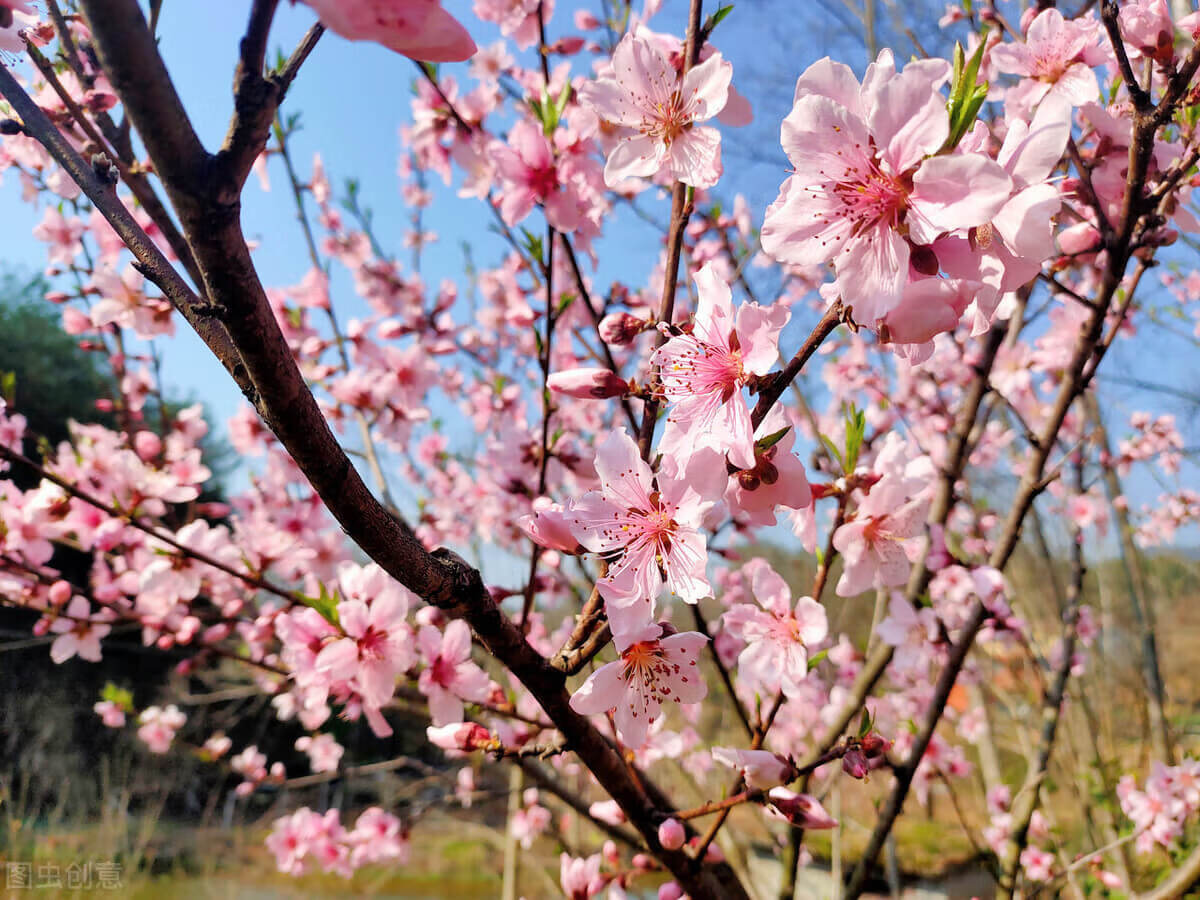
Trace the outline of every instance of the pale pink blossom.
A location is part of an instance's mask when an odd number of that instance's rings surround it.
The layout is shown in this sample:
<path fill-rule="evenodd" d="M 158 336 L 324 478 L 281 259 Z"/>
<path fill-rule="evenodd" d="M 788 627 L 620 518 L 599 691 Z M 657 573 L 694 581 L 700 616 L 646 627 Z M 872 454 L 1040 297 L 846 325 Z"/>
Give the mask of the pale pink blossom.
<path fill-rule="evenodd" d="M 798 697 L 807 674 L 810 651 L 829 634 L 825 609 L 810 597 L 801 597 L 792 606 L 792 593 L 786 582 L 764 559 L 756 558 L 745 564 L 743 571 L 751 580 L 753 594 L 759 605 L 737 604 L 722 616 L 724 627 L 746 644 L 738 658 L 738 674 L 761 695 L 772 695 L 782 690 L 787 697 Z"/>
<path fill-rule="evenodd" d="M 714 186 L 722 173 L 719 132 L 714 127 L 698 125 L 719 113 L 726 104 L 733 67 L 716 52 L 681 78 L 669 59 L 655 43 L 632 32 L 625 35 L 613 52 L 612 75 L 584 85 L 580 90 L 580 101 L 592 108 L 600 119 L 629 130 L 608 155 L 604 173 L 605 181 L 611 188 L 632 177 L 650 177 L 661 172 L 667 177 L 701 189 Z"/>
<path fill-rule="evenodd" d="M 596 715 L 615 710 L 615 723 L 619 739 L 632 748 L 640 748 L 645 741 L 649 727 L 660 715 L 663 702 L 697 703 L 707 695 L 707 685 L 697 665 L 698 654 L 708 639 L 695 631 L 664 636 L 662 626 L 651 624 L 632 634 L 614 637 L 621 658 L 598 669 L 573 694 L 570 701 L 571 708 L 584 715 Z"/>
<path fill-rule="evenodd" d="M 586 900 L 600 893 L 604 888 L 605 880 L 600 873 L 602 858 L 598 853 L 585 858 L 575 858 L 564 852 L 560 856 L 560 884 L 567 900 Z"/>
<path fill-rule="evenodd" d="M 90 601 L 76 594 L 71 600 L 64 614 L 54 619 L 49 630 L 57 635 L 50 647 L 50 654 L 53 661 L 59 665 L 74 656 L 96 663 L 102 658 L 100 642 L 111 630 L 111 626 L 98 620 L 98 615 L 92 615 Z"/>
<path fill-rule="evenodd" d="M 694 277 L 699 298 L 692 331 L 674 336 L 655 352 L 650 362 L 658 366 L 663 393 L 673 405 L 667 420 L 678 430 L 674 443 L 659 444 L 662 452 L 671 453 L 680 445 L 695 446 L 697 442 L 726 452 L 733 465 L 746 469 L 755 467 L 754 440 L 750 412 L 742 391 L 752 377 L 766 375 L 778 358 L 778 336 L 790 316 L 783 305 L 762 307 L 755 303 L 745 303 L 734 313 L 730 288 L 712 264 L 706 264 Z"/>
<path fill-rule="evenodd" d="M 304 735 L 295 741 L 295 748 L 307 754 L 310 759 L 310 768 L 315 773 L 337 771 L 341 759 L 344 753 L 344 749 L 331 734 L 323 733 L 313 736 Z"/>
<path fill-rule="evenodd" d="M 657 478 L 639 455 L 636 445 L 623 428 L 614 430 L 597 449 L 595 463 L 602 489 L 588 493 L 572 505 L 570 512 L 572 533 L 586 549 L 609 560 L 608 573 L 598 582 L 615 636 L 645 628 L 653 614 L 653 601 L 664 583 L 685 602 L 694 603 L 712 591 L 705 573 L 706 541 L 699 528 L 704 515 L 723 491 L 727 478 L 724 462 L 713 451 L 696 451 L 684 472 L 675 471 L 675 458 L 667 457 Z"/>
<path fill-rule="evenodd" d="M 1100 95 L 1098 82 L 1085 57 L 1095 46 L 1099 36 L 1098 21 L 1089 17 L 1079 17 L 1068 20 L 1056 9 L 1051 7 L 1038 13 L 1029 26 L 1024 43 L 1003 43 L 990 50 L 991 63 L 1001 72 L 1023 76 L 1018 85 L 1010 90 L 1007 100 L 1015 112 L 1030 110 L 1048 96 L 1060 97 L 1075 106 L 1098 100 Z"/>
<path fill-rule="evenodd" d="M 789 760 L 775 753 L 762 750 L 743 750 L 721 747 L 714 747 L 711 752 L 713 759 L 732 768 L 739 769 L 748 787 L 758 790 L 764 790 L 790 781 L 795 775 L 795 768 Z"/>

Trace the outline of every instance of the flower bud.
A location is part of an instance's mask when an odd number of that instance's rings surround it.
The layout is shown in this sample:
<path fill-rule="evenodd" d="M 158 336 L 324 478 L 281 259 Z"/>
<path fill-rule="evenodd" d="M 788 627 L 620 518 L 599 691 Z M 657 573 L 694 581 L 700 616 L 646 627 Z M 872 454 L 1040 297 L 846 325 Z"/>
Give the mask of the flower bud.
<path fill-rule="evenodd" d="M 680 900 L 684 895 L 683 889 L 674 881 L 661 885 L 658 892 L 658 900 Z"/>
<path fill-rule="evenodd" d="M 49 600 L 53 606 L 62 606 L 70 599 L 72 591 L 71 586 L 67 581 L 59 580 L 50 585 L 48 592 Z"/>
<path fill-rule="evenodd" d="M 637 317 L 625 312 L 607 314 L 600 322 L 598 327 L 600 336 L 607 344 L 619 346 L 630 344 L 646 327 L 648 323 Z"/>
<path fill-rule="evenodd" d="M 437 727 L 431 726 L 427 727 L 427 736 L 430 742 L 442 749 L 468 752 L 486 747 L 493 742 L 492 736 L 486 728 L 476 723 L 460 722 Z"/>
<path fill-rule="evenodd" d="M 669 818 L 660 824 L 658 831 L 658 838 L 661 845 L 668 850 L 677 850 L 683 846 L 686 836 L 684 826 L 676 818 Z"/>
<path fill-rule="evenodd" d="M 845 773 L 851 777 L 857 779 L 864 779 L 869 772 L 869 766 L 865 755 L 860 748 L 852 748 L 845 753 L 842 759 L 842 766 Z"/>
<path fill-rule="evenodd" d="M 825 810 L 816 798 L 806 794 L 797 794 L 782 787 L 775 787 L 768 794 L 771 805 L 793 825 L 809 830 L 831 829 L 838 824 Z"/>
<path fill-rule="evenodd" d="M 621 396 L 629 393 L 629 384 L 610 370 L 602 368 L 579 368 L 554 373 L 549 376 L 547 384 L 550 390 L 580 399 L 600 399 Z"/>

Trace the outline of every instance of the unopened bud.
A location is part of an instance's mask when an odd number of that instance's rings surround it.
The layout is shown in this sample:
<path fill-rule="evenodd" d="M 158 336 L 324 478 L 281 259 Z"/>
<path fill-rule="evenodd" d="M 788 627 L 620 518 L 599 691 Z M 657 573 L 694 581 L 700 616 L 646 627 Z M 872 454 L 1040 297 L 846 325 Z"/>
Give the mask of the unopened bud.
<path fill-rule="evenodd" d="M 555 373 L 549 376 L 547 386 L 552 391 L 581 399 L 601 399 L 622 396 L 630 392 L 628 383 L 610 370 L 602 368 L 578 368 Z"/>
<path fill-rule="evenodd" d="M 427 727 L 427 736 L 430 742 L 442 749 L 468 752 L 485 748 L 493 742 L 492 736 L 486 728 L 476 723 L 460 722 L 437 727 L 431 726 Z"/>
<path fill-rule="evenodd" d="M 668 850 L 677 850 L 683 846 L 686 838 L 685 828 L 676 818 L 669 818 L 660 824 L 658 831 L 658 838 L 661 845 Z"/>
<path fill-rule="evenodd" d="M 61 606 L 67 602 L 71 597 L 72 591 L 71 585 L 67 582 L 62 580 L 57 580 L 49 587 L 48 594 L 51 604 L 55 606 Z"/>
<path fill-rule="evenodd" d="M 775 787 L 768 794 L 770 804 L 793 825 L 809 830 L 833 829 L 838 823 L 825 810 L 816 798 L 806 794 L 798 794 L 781 787 Z"/>
<path fill-rule="evenodd" d="M 0 119 L 0 135 L 12 136 L 24 133 L 24 126 L 20 121 L 10 118 Z M 0 6 L 0 12 L 5 11 Z"/>
<path fill-rule="evenodd" d="M 857 748 L 852 748 L 846 752 L 842 759 L 842 763 L 843 771 L 852 778 L 859 779 L 864 779 L 868 774 L 870 770 L 866 757 L 862 750 Z"/>
<path fill-rule="evenodd" d="M 631 314 L 623 312 L 607 314 L 600 322 L 598 327 L 600 336 L 607 344 L 621 346 L 631 343 L 647 326 L 647 322 Z"/>

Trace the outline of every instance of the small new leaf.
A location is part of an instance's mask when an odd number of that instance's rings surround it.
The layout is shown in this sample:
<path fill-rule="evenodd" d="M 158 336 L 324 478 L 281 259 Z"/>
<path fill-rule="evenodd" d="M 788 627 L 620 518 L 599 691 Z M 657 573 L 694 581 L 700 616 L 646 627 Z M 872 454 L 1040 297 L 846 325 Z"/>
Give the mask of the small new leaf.
<path fill-rule="evenodd" d="M 772 447 L 776 444 L 791 430 L 791 426 L 787 426 L 778 431 L 759 439 L 755 441 L 755 451 L 758 453 L 764 452 Z"/>
<path fill-rule="evenodd" d="M 314 598 L 301 595 L 300 599 L 306 605 L 316 610 L 322 617 L 335 626 L 340 626 L 337 610 L 339 599 L 337 590 L 330 594 L 324 584 L 320 584 L 320 595 Z"/>

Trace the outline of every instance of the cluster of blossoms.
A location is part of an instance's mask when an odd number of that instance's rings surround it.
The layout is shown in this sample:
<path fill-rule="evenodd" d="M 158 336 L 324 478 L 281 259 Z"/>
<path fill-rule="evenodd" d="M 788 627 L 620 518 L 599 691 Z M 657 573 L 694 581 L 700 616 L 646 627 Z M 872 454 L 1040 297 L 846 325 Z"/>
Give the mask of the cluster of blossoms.
<path fill-rule="evenodd" d="M 699 47 L 649 28 L 657 3 L 617 24 L 583 13 L 552 43 L 553 2 L 476 0 L 474 11 L 519 49 L 538 48 L 539 66 L 526 68 L 503 41 L 482 50 L 436 0 L 305 0 L 330 31 L 428 62 L 472 61 L 463 73 L 421 66 L 400 164 L 413 265 L 386 254 L 355 192 L 341 203 L 318 156 L 304 177 L 283 128 L 257 162 L 264 176 L 280 155 L 312 236 L 312 257 L 294 283 L 265 291 L 284 344 L 333 429 L 359 452 L 379 491 L 425 547 L 484 545 L 523 572 L 488 579 L 489 619 L 411 591 L 349 545 L 294 459 L 247 406 L 228 424 L 230 442 L 255 468 L 244 491 L 214 503 L 201 409 L 167 404 L 149 343 L 174 335 L 175 314 L 102 216 L 27 128 L 1 130 L 0 166 L 47 203 L 32 233 L 44 246 L 63 328 L 113 371 L 113 392 L 97 404 L 113 426 L 72 423 L 69 442 L 39 449 L 41 481 L 0 460 L 0 596 L 33 613 L 54 661 L 96 660 L 129 623 L 144 645 L 179 654 L 185 676 L 232 656 L 249 663 L 277 718 L 305 729 L 293 745 L 314 773 L 337 773 L 356 748 L 336 718 L 389 738 L 398 694 L 428 715 L 427 739 L 453 759 L 475 753 L 540 758 L 548 778 L 578 776 L 580 747 L 564 745 L 562 722 L 618 742 L 635 781 L 670 759 L 708 796 L 746 794 L 770 827 L 837 828 L 816 796 L 840 777 L 887 782 L 871 773 L 913 759 L 911 786 L 924 804 L 947 782 L 967 786 L 974 766 L 951 730 L 920 732 L 931 707 L 969 744 L 990 741 L 986 698 L 935 696 L 940 671 L 962 664 L 960 685 L 985 683 L 985 665 L 1050 648 L 1035 664 L 1082 678 L 1082 655 L 1007 589 L 1004 507 L 969 489 L 966 470 L 1026 479 L 1031 450 L 1072 447 L 1059 466 L 1178 477 L 1187 463 L 1175 418 L 1140 412 L 1112 455 L 1078 407 L 1042 442 L 1092 322 L 1128 190 L 1134 121 L 1114 49 L 1097 17 L 1031 9 L 1016 32 L 974 38 L 970 78 L 943 59 L 898 63 L 886 50 L 862 74 L 826 58 L 802 72 L 779 137 L 791 172 L 761 218 L 742 196 L 722 207 L 722 130 L 752 119 L 710 27 Z M 407 833 L 397 816 L 373 806 L 347 831 L 337 813 L 301 809 L 278 820 L 267 842 L 283 872 L 339 872 L 407 858 Z M 489 206 L 505 244 L 493 266 L 470 260 L 471 287 L 421 275 L 433 179 Z M 646 279 L 601 284 L 600 249 L 624 203 L 678 185 L 677 276 L 667 248 Z M 562 819 L 551 791 L 526 788 L 507 828 L 525 848 L 553 838 L 584 814 L 618 829 L 631 823 L 668 853 L 701 851 L 682 814 L 646 819 L 589 789 Z M 1156 206 L 1142 218 L 1136 251 L 1147 258 L 1198 224 L 1189 211 L 1190 131 L 1156 143 L 1141 187 Z M 1118 794 L 1144 848 L 1175 843 L 1198 801 L 1189 764 L 1156 768 L 1142 791 L 1127 777 Z M 1162 88 L 1192 27 L 1150 0 L 1120 10 L 1128 51 Z M 608 845 L 598 855 L 561 857 L 561 884 L 567 897 L 615 896 L 665 862 Z M 998 853 L 1020 832 L 1023 878 L 1042 883 L 1057 875 L 1053 836 L 1039 815 L 1016 823 L 1004 785 L 989 795 L 988 844 Z M 1125 500 L 1051 477 L 1044 507 L 1093 538 Z M 58 84 L 89 116 L 106 116 L 119 99 L 91 53 Z M 1147 544 L 1200 520 L 1200 496 L 1182 488 L 1141 518 L 1138 535 Z M 253 743 L 227 759 L 241 796 L 286 779 L 284 767 Z M 168 753 L 188 718 L 170 704 L 143 709 L 136 732 L 151 753 Z M 833 324 L 804 358 L 804 380 L 779 365 L 796 325 L 826 310 Z M 91 139 L 52 85 L 34 76 L 29 91 L 76 147 Z M 54 39 L 29 4 L 0 1 L 0 48 L 20 31 Z M 169 258 L 179 247 L 128 185 L 112 191 Z M 711 708 L 736 706 L 752 748 L 712 745 Z M 819 556 L 810 588 L 762 547 L 779 539 Z M 0 448 L 21 455 L 38 444 L 22 415 L 0 404 Z M 476 768 L 460 766 L 445 794 L 465 807 L 477 801 Z M 133 701 L 106 697 L 94 709 L 106 727 L 124 728 Z M 847 611 L 876 609 L 869 633 L 826 611 L 827 587 Z M 774 261 L 784 279 L 769 303 L 746 275 Z M 480 646 L 523 653 L 511 675 L 483 662 Z M 198 756 L 216 764 L 234 744 L 223 732 L 202 741 Z M 1114 341 L 1134 336 L 1122 312 L 1099 317 Z M 1097 629 L 1086 606 L 1071 619 L 1081 647 Z M 537 695 L 517 681 L 550 683 L 544 665 L 574 676 Z M 990 122 L 961 102 L 975 93 L 995 104 Z M 424 486 L 419 501 L 390 499 L 396 482 Z M 335 299 L 353 291 L 358 317 L 338 320 Z M 1039 273 L 1054 288 L 1042 306 L 1030 305 Z M 87 557 L 86 575 L 67 575 L 66 551 Z M 955 663 L 955 647 L 977 640 L 985 652 Z M 91 45 L 85 22 L 70 20 L 74 41 Z M 584 77 L 576 65 L 584 52 L 599 57 Z M 863 701 L 861 679 L 886 687 Z M 1195 300 L 1200 282 L 1173 284 Z M 803 771 L 813 794 L 791 791 Z M 780 397 L 793 384 L 804 402 Z"/>
<path fill-rule="evenodd" d="M 1122 776 L 1117 788 L 1121 809 L 1134 825 L 1136 835 L 1135 846 L 1140 853 L 1147 853 L 1157 845 L 1166 848 L 1174 847 L 1183 836 L 1185 827 L 1200 808 L 1200 762 L 1190 758 L 1173 767 L 1156 760 L 1141 790 L 1130 775 Z"/>
<path fill-rule="evenodd" d="M 315 861 L 322 871 L 335 873 L 348 878 L 359 867 L 374 864 L 407 862 L 410 852 L 408 833 L 398 818 L 377 807 L 370 807 L 358 815 L 353 829 L 348 830 L 341 824 L 339 810 L 333 809 L 322 815 L 305 808 L 278 819 L 266 841 L 267 846 L 275 856 L 280 871 L 296 875 L 306 873 Z"/>

